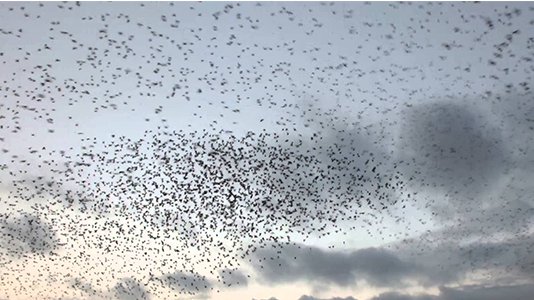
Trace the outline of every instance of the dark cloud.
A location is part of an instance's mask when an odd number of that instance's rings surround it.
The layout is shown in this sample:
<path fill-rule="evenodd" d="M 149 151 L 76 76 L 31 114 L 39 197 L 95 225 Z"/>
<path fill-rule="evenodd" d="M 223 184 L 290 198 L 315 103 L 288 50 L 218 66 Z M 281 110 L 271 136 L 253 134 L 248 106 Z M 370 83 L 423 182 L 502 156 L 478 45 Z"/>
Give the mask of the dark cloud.
<path fill-rule="evenodd" d="M 150 299 L 150 296 L 143 285 L 138 281 L 133 278 L 125 278 L 118 282 L 115 286 L 113 290 L 116 299 L 127 300 L 131 300 Z"/>
<path fill-rule="evenodd" d="M 404 161 L 404 176 L 416 179 L 412 181 L 423 187 L 429 187 L 449 194 L 459 201 L 465 201 L 465 197 L 472 197 L 483 191 L 501 176 L 507 165 L 506 150 L 503 143 L 500 129 L 492 125 L 490 119 L 481 111 L 476 110 L 465 104 L 460 104 L 453 102 L 434 102 L 432 103 L 415 105 L 406 111 L 403 116 L 404 120 L 400 135 L 399 158 Z"/>
<path fill-rule="evenodd" d="M 515 187 L 508 186 L 489 201 L 485 197 L 477 198 L 478 209 L 456 210 L 453 220 L 446 220 L 451 224 L 415 237 L 398 242 L 392 245 L 399 257 L 407 261 L 415 261 L 426 270 L 425 285 L 440 285 L 459 280 L 469 277 L 471 273 L 483 273 L 494 279 L 512 276 L 519 276 L 519 278 L 534 278 L 532 243 L 534 243 L 534 235 L 528 231 L 534 219 L 534 208 L 528 196 L 523 194 L 530 189 L 523 189 L 523 183 Z"/>
<path fill-rule="evenodd" d="M 171 274 L 168 274 L 160 278 L 166 285 L 170 287 L 174 290 L 180 293 L 185 294 L 193 294 L 204 293 L 209 291 L 213 289 L 213 284 L 210 280 L 203 276 L 197 273 L 187 273 L 179 271 Z"/>
<path fill-rule="evenodd" d="M 239 270 L 224 269 L 218 271 L 221 283 L 225 286 L 230 287 L 245 287 L 248 285 L 248 281 L 247 277 L 244 273 Z"/>
<path fill-rule="evenodd" d="M 378 296 L 374 297 L 369 300 L 435 300 L 439 299 L 435 296 L 431 295 L 413 295 L 403 294 L 396 292 L 385 292 L 387 293 L 383 293 Z"/>
<path fill-rule="evenodd" d="M 476 286 L 469 286 L 459 289 L 443 287 L 440 290 L 440 294 L 438 300 L 500 300 L 504 299 L 525 300 L 529 300 L 533 298 L 534 292 L 534 284 L 529 284 L 527 285 L 501 286 L 486 287 Z"/>
<path fill-rule="evenodd" d="M 99 292 L 95 289 L 91 283 L 81 278 L 75 278 L 71 280 L 71 286 L 74 288 L 90 295 L 97 295 Z"/>
<path fill-rule="evenodd" d="M 32 214 L 23 214 L 18 217 L 14 217 L 13 215 L 3 214 L 0 217 L 0 231 L 2 235 L 2 240 L 0 241 L 0 245 L 12 254 L 33 253 L 39 253 L 43 254 L 54 250 L 58 248 L 58 239 L 55 230 L 40 217 Z"/>
<path fill-rule="evenodd" d="M 492 286 L 488 287 L 480 286 L 465 286 L 458 288 L 441 287 L 439 295 L 411 295 L 394 292 L 388 292 L 372 298 L 371 300 L 501 300 L 505 299 L 522 300 L 531 300 L 534 293 L 534 284 L 528 284 L 524 285 L 502 286 Z"/>
<path fill-rule="evenodd" d="M 509 145 L 510 155 L 513 159 L 514 167 L 525 170 L 534 171 L 534 160 L 531 159 L 534 155 L 534 104 L 532 92 L 524 93 L 520 93 L 517 91 L 510 91 L 503 95 L 492 95 L 491 100 L 492 110 L 499 116 L 503 129 L 503 135 L 507 144 Z"/>
<path fill-rule="evenodd" d="M 340 297 L 326 298 L 317 298 L 312 296 L 304 295 L 297 300 L 357 300 L 357 299 L 351 296 L 346 297 L 344 298 Z"/>
<path fill-rule="evenodd" d="M 523 235 L 499 241 L 481 241 L 468 243 L 461 246 L 452 239 L 432 239 L 432 236 L 422 236 L 414 239 L 413 245 L 408 241 L 402 244 L 405 248 L 400 247 L 394 248 L 396 252 L 382 248 L 369 248 L 352 251 L 335 251 L 297 245 L 287 245 L 283 247 L 267 247 L 258 249 L 252 256 L 252 265 L 261 279 L 269 283 L 282 283 L 300 281 L 305 281 L 315 284 L 332 284 L 340 286 L 353 286 L 362 279 L 372 286 L 385 287 L 416 285 L 427 287 L 439 286 L 455 282 L 460 282 L 468 278 L 473 274 L 483 274 L 489 278 L 508 280 L 512 283 L 519 279 L 528 280 L 534 278 L 534 256 L 533 251 L 534 235 Z M 453 236 L 445 232 L 445 236 Z"/>
<path fill-rule="evenodd" d="M 531 147 L 533 139 L 529 138 L 526 113 L 532 106 L 525 96 L 509 97 L 495 101 L 484 98 L 474 101 L 464 101 L 434 102 L 416 105 L 406 110 L 400 134 L 401 140 L 398 157 L 403 161 L 400 165 L 404 178 L 411 178 L 411 188 L 418 191 L 423 189 L 427 196 L 417 198 L 424 210 L 431 209 L 434 221 L 441 221 L 441 228 L 395 245 L 402 250 L 397 252 L 402 259 L 415 261 L 425 269 L 425 285 L 439 285 L 466 278 L 475 272 L 481 272 L 495 279 L 511 275 L 530 278 L 531 270 L 526 265 L 531 259 L 529 242 L 533 239 L 527 228 L 533 219 L 534 204 L 528 195 L 533 188 L 527 178 L 533 177 L 525 155 Z"/>
<path fill-rule="evenodd" d="M 272 283 L 289 282 L 304 280 L 312 282 L 330 283 L 342 286 L 354 285 L 357 280 L 364 280 L 375 286 L 389 286 L 401 284 L 404 280 L 418 275 L 420 271 L 418 265 L 401 260 L 389 250 L 373 248 L 363 249 L 350 252 L 334 251 L 326 251 L 318 248 L 293 245 L 288 245 L 281 248 L 272 247 L 259 249 L 253 254 L 253 266 L 262 279 Z"/>
<path fill-rule="evenodd" d="M 512 238 L 500 239 L 483 239 L 470 234 L 469 237 L 476 240 L 459 244 L 463 237 L 459 236 L 455 237 L 454 228 L 430 233 L 396 244 L 392 247 L 399 258 L 405 261 L 417 263 L 420 272 L 417 277 L 419 283 L 426 287 L 443 285 L 472 278 L 472 274 L 477 274 L 477 278 L 492 278 L 493 281 L 508 280 L 512 283 L 518 280 L 531 280 L 534 276 L 534 256 L 533 252 L 534 234 L 522 234 Z"/>

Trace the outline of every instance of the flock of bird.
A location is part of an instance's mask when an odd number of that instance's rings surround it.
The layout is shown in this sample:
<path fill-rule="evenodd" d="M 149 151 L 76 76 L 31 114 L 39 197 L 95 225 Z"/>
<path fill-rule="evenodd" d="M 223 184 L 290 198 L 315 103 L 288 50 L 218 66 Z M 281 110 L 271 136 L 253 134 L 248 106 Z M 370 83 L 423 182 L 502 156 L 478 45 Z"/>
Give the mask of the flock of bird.
<path fill-rule="evenodd" d="M 418 97 L 436 101 L 436 94 L 493 96 L 502 89 L 529 97 L 531 77 L 526 75 L 532 66 L 534 38 L 517 24 L 534 9 L 525 5 L 498 5 L 492 13 L 495 17 L 454 13 L 464 24 L 449 24 L 443 10 L 460 11 L 461 4 L 449 3 L 356 3 L 344 5 L 337 3 L 110 3 L 63 2 L 59 3 L 0 3 L 0 97 L 0 184 L 2 268 L 8 270 L 13 262 L 34 253 L 61 260 L 61 249 L 75 249 L 83 242 L 88 251 L 120 252 L 127 248 L 135 255 L 131 260 L 143 265 L 145 285 L 157 283 L 173 288 L 178 294 L 197 294 L 217 289 L 208 272 L 224 287 L 246 283 L 247 277 L 239 268 L 258 249 L 274 244 L 303 243 L 311 238 L 371 229 L 383 215 L 394 217 L 418 198 L 414 186 L 436 187 L 424 176 L 452 168 L 444 156 L 457 157 L 453 165 L 471 179 L 470 154 L 479 131 L 463 126 L 471 141 L 455 140 L 430 124 L 416 132 L 435 130 L 401 156 L 395 152 L 395 132 L 406 111 L 416 111 Z M 114 289 L 118 294 L 148 297 L 137 281 L 125 281 Z M 100 294 L 78 274 L 71 285 L 87 294 Z M 457 40 L 437 41 L 433 30 L 450 30 Z M 404 22 L 388 21 L 387 13 L 399 11 Z M 179 271 L 161 274 L 161 261 Z M 361 21 L 358 9 L 368 10 L 372 15 Z M 95 219 L 99 222 L 85 225 L 79 216 Z M 52 214 L 65 215 L 63 222 L 53 221 Z M 416 162 L 439 157 L 425 167 Z M 489 141 L 488 153 L 500 143 Z M 528 158 L 532 154 L 527 146 L 521 155 Z M 419 54 L 421 63 L 409 61 Z M 421 172 L 420 168 L 430 168 L 433 172 Z M 417 12 L 426 16 L 413 19 Z M 441 141 L 428 141 L 446 135 Z M 53 230 L 66 230 L 60 236 Z"/>
<path fill-rule="evenodd" d="M 263 133 L 257 135 L 252 132 L 241 138 L 222 132 L 212 133 L 205 131 L 197 133 L 164 132 L 148 133 L 138 141 L 122 137 L 99 146 L 106 150 L 99 152 L 91 150 L 78 153 L 73 157 L 66 154 L 62 156 L 62 164 L 44 161 L 53 176 L 13 181 L 11 193 L 14 198 L 25 201 L 42 197 L 50 203 L 59 204 L 66 209 L 75 208 L 81 212 L 114 218 L 118 216 L 128 220 L 136 220 L 142 228 L 157 229 L 160 234 L 148 237 L 162 241 L 161 251 L 172 250 L 176 259 L 190 262 L 182 266 L 189 268 L 200 263 L 208 264 L 203 268 L 213 271 L 239 266 L 238 261 L 246 258 L 258 248 L 275 243 L 283 244 L 296 239 L 301 242 L 316 234 L 325 235 L 344 230 L 337 225 L 356 220 L 370 212 L 385 211 L 396 204 L 399 198 L 392 196 L 404 190 L 403 179 L 399 172 L 381 173 L 382 168 L 372 152 L 359 153 L 353 144 L 325 144 L 318 138 L 293 140 L 294 137 Z M 120 222 L 107 222 L 119 232 L 127 231 Z M 169 237 L 176 232 L 181 246 L 169 244 Z M 133 248 L 137 243 L 128 240 L 126 247 Z M 95 147 L 96 141 L 89 140 L 87 148 Z M 93 247 L 103 247 L 100 239 Z M 155 265 L 150 271 L 156 273 L 159 266 Z M 76 233 L 86 236 L 91 235 L 84 231 Z M 207 255 L 199 259 L 197 252 Z M 193 253 L 186 249 L 197 249 Z"/>

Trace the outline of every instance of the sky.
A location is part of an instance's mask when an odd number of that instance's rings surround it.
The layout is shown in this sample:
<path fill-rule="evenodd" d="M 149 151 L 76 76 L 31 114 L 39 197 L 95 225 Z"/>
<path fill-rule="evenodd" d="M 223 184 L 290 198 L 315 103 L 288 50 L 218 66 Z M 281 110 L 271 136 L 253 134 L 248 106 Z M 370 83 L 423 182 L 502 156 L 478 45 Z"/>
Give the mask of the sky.
<path fill-rule="evenodd" d="M 534 159 L 534 100 L 531 92 L 534 52 L 534 4 L 523 2 L 0 2 L 0 266 L 0 299 L 146 299 L 423 300 L 530 299 L 534 293 Z"/>

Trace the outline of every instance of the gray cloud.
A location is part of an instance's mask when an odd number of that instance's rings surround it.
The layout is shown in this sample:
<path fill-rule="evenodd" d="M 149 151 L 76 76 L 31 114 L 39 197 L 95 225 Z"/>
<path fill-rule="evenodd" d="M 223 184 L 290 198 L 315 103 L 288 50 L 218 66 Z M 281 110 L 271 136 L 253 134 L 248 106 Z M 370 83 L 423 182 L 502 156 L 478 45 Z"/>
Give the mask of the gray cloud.
<path fill-rule="evenodd" d="M 534 294 L 534 284 L 528 284 L 524 285 L 500 286 L 492 286 L 488 287 L 480 286 L 465 286 L 457 288 L 441 287 L 439 295 L 411 295 L 394 292 L 388 292 L 372 298 L 371 300 L 500 300 L 504 299 L 523 300 L 530 300 Z"/>
<path fill-rule="evenodd" d="M 306 295 L 302 295 L 298 300 L 357 300 L 357 299 L 351 296 L 349 296 L 344 298 L 338 297 L 328 298 L 318 298 L 311 296 Z"/>
<path fill-rule="evenodd" d="M 403 294 L 396 292 L 385 292 L 387 293 L 383 293 L 378 296 L 374 297 L 369 300 L 437 300 L 437 297 L 433 295 L 413 295 Z"/>
<path fill-rule="evenodd" d="M 500 300 L 504 299 L 525 300 L 533 299 L 534 291 L 534 284 L 530 284 L 528 285 L 502 286 L 485 287 L 475 286 L 469 286 L 459 289 L 443 287 L 440 290 L 439 300 Z"/>
<path fill-rule="evenodd" d="M 116 299 L 127 300 L 131 300 L 150 299 L 150 296 L 143 285 L 138 281 L 133 278 L 124 278 L 116 284 L 113 290 Z"/>
<path fill-rule="evenodd" d="M 30 214 L 23 214 L 19 217 L 15 217 L 11 215 L 3 214 L 0 217 L 0 231 L 3 237 L 0 243 L 1 246 L 6 249 L 12 254 L 31 253 L 39 253 L 43 254 L 47 252 L 52 251 L 58 248 L 58 240 L 54 229 L 38 216 Z"/>
<path fill-rule="evenodd" d="M 420 272 L 417 277 L 419 283 L 426 287 L 448 284 L 454 282 L 460 282 L 476 273 L 479 279 L 482 274 L 486 278 L 491 278 L 490 282 L 507 280 L 511 283 L 534 278 L 534 257 L 533 253 L 534 235 L 530 234 L 522 234 L 503 240 L 483 240 L 479 237 L 474 241 L 458 244 L 463 238 L 459 232 L 457 237 L 453 227 L 448 229 L 427 234 L 402 242 L 397 243 L 392 246 L 399 258 L 405 261 L 417 263 Z M 473 239 L 476 237 L 468 233 Z"/>
<path fill-rule="evenodd" d="M 462 286 L 454 288 L 443 286 L 439 288 L 439 295 L 424 294 L 424 293 L 414 295 L 401 293 L 395 291 L 385 292 L 368 300 L 501 300 L 505 299 L 522 300 L 531 300 L 534 293 L 534 284 L 524 284 L 522 285 L 488 286 L 480 286 L 476 285 L 468 286 Z M 351 296 L 345 297 L 319 298 L 307 295 L 303 295 L 297 300 L 355 300 L 357 299 Z M 271 298 L 267 300 L 276 300 L 276 298 Z"/>
<path fill-rule="evenodd" d="M 210 291 L 213 287 L 213 283 L 204 276 L 197 273 L 187 273 L 179 271 L 169 274 L 168 274 L 160 278 L 165 284 L 180 293 L 187 294 L 193 294 L 204 293 Z"/>
<path fill-rule="evenodd" d="M 100 292 L 94 288 L 92 284 L 84 279 L 80 278 L 75 278 L 71 280 L 71 286 L 74 288 L 90 295 L 96 295 Z"/>
<path fill-rule="evenodd" d="M 375 286 L 390 286 L 400 284 L 405 280 L 417 275 L 420 271 L 416 264 L 407 262 L 400 259 L 388 250 L 373 248 L 363 249 L 350 252 L 332 251 L 325 251 L 318 248 L 293 245 L 289 245 L 282 248 L 273 247 L 258 249 L 253 255 L 253 266 L 262 279 L 268 282 L 276 283 L 303 280 L 314 282 L 330 283 L 342 286 L 354 285 L 356 281 L 362 279 Z"/>
<path fill-rule="evenodd" d="M 443 220 L 445 225 L 437 230 L 394 244 L 398 254 L 404 260 L 417 262 L 424 267 L 426 276 L 425 285 L 445 284 L 468 277 L 474 272 L 482 272 L 494 280 L 516 276 L 523 279 L 532 277 L 534 270 L 528 265 L 533 261 L 531 244 L 533 237 L 527 230 L 534 217 L 534 203 L 529 195 L 534 191 L 528 178 L 532 177 L 532 161 L 528 157 L 534 143 L 531 132 L 533 128 L 528 122 L 528 112 L 533 111 L 531 96 L 509 95 L 505 97 L 494 96 L 490 99 L 483 97 L 475 101 L 432 102 L 413 106 L 406 110 L 400 136 L 402 140 L 400 144 L 398 158 L 404 161 L 401 166 L 405 178 L 411 178 L 412 189 L 430 191 L 428 198 L 418 197 L 420 206 L 431 210 L 435 220 Z"/>
<path fill-rule="evenodd" d="M 247 277 L 244 273 L 239 270 L 224 269 L 218 271 L 221 283 L 225 286 L 232 287 L 230 286 L 239 287 L 245 287 L 248 285 L 248 281 Z"/>
<path fill-rule="evenodd" d="M 464 201 L 465 197 L 472 197 L 481 192 L 501 176 L 507 165 L 506 152 L 502 139 L 500 129 L 492 125 L 489 119 L 480 111 L 474 109 L 467 105 L 453 102 L 434 102 L 432 103 L 415 105 L 406 111 L 400 137 L 399 158 L 405 162 L 404 169 L 405 176 L 415 178 L 414 182 L 424 187 L 428 187 L 454 195 L 457 200 Z M 464 197 L 457 197 L 458 193 Z"/>
<path fill-rule="evenodd" d="M 361 279 L 372 285 L 379 287 L 390 287 L 417 284 L 427 287 L 443 285 L 464 280 L 474 273 L 483 274 L 495 280 L 508 280 L 512 283 L 522 279 L 526 280 L 534 278 L 534 257 L 533 253 L 534 235 L 523 235 L 501 241 L 474 242 L 460 246 L 451 239 L 440 241 L 438 236 L 434 241 L 431 235 L 415 238 L 413 245 L 408 242 L 402 243 L 403 247 L 397 247 L 395 252 L 382 248 L 369 248 L 352 251 L 330 251 L 297 245 L 287 245 L 283 247 L 268 247 L 258 249 L 252 256 L 252 265 L 261 279 L 269 283 L 293 282 L 302 280 L 315 284 L 332 284 L 340 286 L 353 286 Z"/>
<path fill-rule="evenodd" d="M 502 222 L 494 222 L 496 216 L 487 223 L 488 215 L 496 213 L 502 216 L 500 218 L 511 224 L 506 230 L 525 228 L 516 222 L 517 218 L 511 218 L 505 215 L 515 214 L 518 206 L 533 206 L 533 202 L 525 196 L 532 187 L 523 179 L 532 176 L 534 162 L 531 158 L 534 141 L 531 134 L 534 129 L 528 116 L 529 112 L 534 112 L 531 96 L 510 93 L 503 97 L 498 95 L 481 96 L 471 101 L 458 99 L 454 100 L 416 104 L 404 112 L 397 151 L 397 159 L 403 162 L 399 165 L 404 178 L 410 179 L 411 187 L 418 190 L 434 191 L 448 200 L 423 199 L 438 217 L 445 220 L 455 220 L 464 225 L 478 224 L 486 231 L 500 231 Z M 502 191 L 498 190 L 505 182 L 509 183 Z"/>
<path fill-rule="evenodd" d="M 534 117 L 534 104 L 532 92 L 524 93 L 520 93 L 517 91 L 510 91 L 505 94 L 492 96 L 492 102 L 491 100 L 492 110 L 500 117 L 503 130 L 503 135 L 509 147 L 511 156 L 515 167 L 521 169 L 525 169 L 530 171 L 534 171 Z"/>

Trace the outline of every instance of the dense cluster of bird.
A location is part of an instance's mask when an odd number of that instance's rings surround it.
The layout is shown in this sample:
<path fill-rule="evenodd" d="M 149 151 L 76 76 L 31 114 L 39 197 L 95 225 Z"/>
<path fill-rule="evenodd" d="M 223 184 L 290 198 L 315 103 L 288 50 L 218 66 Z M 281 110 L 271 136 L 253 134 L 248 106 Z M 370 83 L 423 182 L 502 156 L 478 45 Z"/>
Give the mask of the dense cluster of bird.
<path fill-rule="evenodd" d="M 2 250 L 2 266 L 8 268 L 12 257 L 23 258 L 27 252 L 60 257 L 60 249 L 67 247 L 54 232 L 47 215 L 75 212 L 104 222 L 81 226 L 81 220 L 68 220 L 65 235 L 82 237 L 88 248 L 110 252 L 129 249 L 146 262 L 146 284 L 158 282 L 188 295 L 217 289 L 199 270 L 209 272 L 224 286 L 244 284 L 247 277 L 239 271 L 240 263 L 258 249 L 274 244 L 302 243 L 313 237 L 349 231 L 357 220 L 375 226 L 379 216 L 402 211 L 421 189 L 433 188 L 461 198 L 458 186 L 468 182 L 476 193 L 485 188 L 511 159 L 500 138 L 486 138 L 486 121 L 461 106 L 436 104 L 436 93 L 454 97 L 478 95 L 497 101 L 487 105 L 495 108 L 505 102 L 498 92 L 530 97 L 534 40 L 524 28 L 533 24 L 523 16 L 534 10 L 526 5 L 485 7 L 482 15 L 464 15 L 458 3 L 398 3 L 376 4 L 382 12 L 359 21 L 358 9 L 375 9 L 367 3 L 344 5 L 333 3 L 298 4 L 238 3 L 141 3 L 117 4 L 66 2 L 62 3 L 1 3 L 0 13 L 0 95 L 0 182 Z M 127 280 L 114 287 L 118 294 L 147 294 L 137 281 Z M 518 145 L 514 160 L 525 162 L 533 154 L 530 146 Z M 71 286 L 88 294 L 99 294 L 94 287 L 75 278 Z M 160 261 L 176 265 L 179 271 L 162 275 Z M 450 23 L 443 12 L 449 10 L 464 24 Z M 402 22 L 386 17 L 399 10 Z M 451 40 L 437 41 L 435 32 L 446 35 Z M 398 144 L 395 135 L 399 127 L 404 131 Z M 531 124 L 533 116 L 517 114 L 522 118 Z M 140 234 L 139 240 L 117 237 Z M 523 132 L 514 131 L 513 138 L 523 139 Z M 458 201 L 455 208 L 471 209 Z M 419 10 L 426 16 L 414 18 Z"/>
<path fill-rule="evenodd" d="M 168 236 L 170 232 L 180 232 L 179 238 L 184 248 L 196 248 L 203 253 L 218 250 L 212 261 L 214 270 L 227 266 L 238 265 L 235 258 L 243 258 L 256 248 L 275 242 L 289 242 L 293 238 L 301 242 L 311 235 L 325 235 L 342 230 L 337 224 L 357 219 L 368 212 L 385 210 L 397 203 L 399 197 L 393 197 L 404 190 L 403 179 L 399 172 L 380 173 L 383 168 L 371 152 L 359 153 L 354 144 L 323 144 L 322 139 L 286 137 L 281 140 L 278 134 L 261 133 L 256 135 L 252 132 L 241 138 L 223 132 L 211 133 L 207 131 L 190 133 L 161 131 L 157 133 L 148 132 L 139 141 L 121 137 L 100 146 L 106 150 L 99 152 L 90 150 L 71 156 L 63 155 L 63 165 L 51 170 L 52 178 L 35 178 L 13 182 L 12 196 L 16 199 L 29 200 L 41 196 L 68 209 L 74 207 L 82 212 L 137 220 L 144 225 L 161 230 L 162 236 Z M 176 257 L 191 260 L 191 253 L 179 250 Z M 108 223 L 120 230 L 121 223 Z M 97 142 L 89 141 L 89 148 Z"/>

